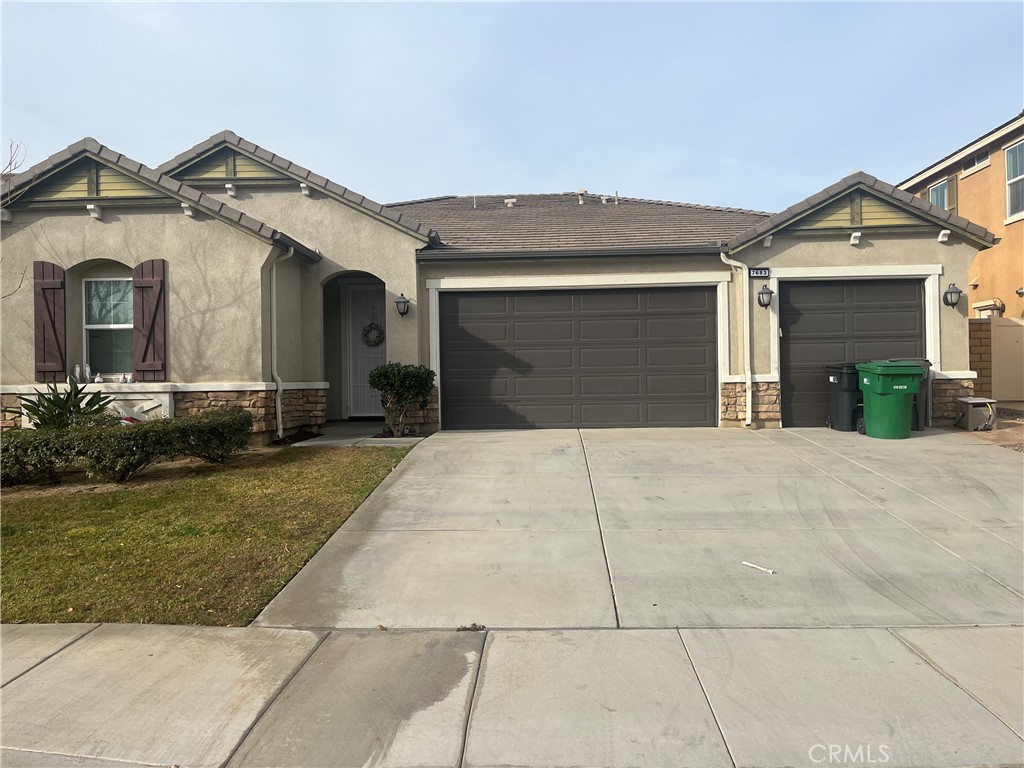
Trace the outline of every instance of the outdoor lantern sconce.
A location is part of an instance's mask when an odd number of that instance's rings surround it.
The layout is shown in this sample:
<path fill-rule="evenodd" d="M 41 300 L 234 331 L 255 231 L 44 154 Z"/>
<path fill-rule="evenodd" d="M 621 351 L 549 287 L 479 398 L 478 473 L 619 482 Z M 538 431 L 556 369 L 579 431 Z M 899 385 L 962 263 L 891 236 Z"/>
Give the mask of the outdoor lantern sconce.
<path fill-rule="evenodd" d="M 765 284 L 757 293 L 757 300 L 760 307 L 767 309 L 771 306 L 772 298 L 774 292 Z"/>
<path fill-rule="evenodd" d="M 942 298 L 944 304 L 949 307 L 954 308 L 956 307 L 963 293 L 955 284 L 950 283 L 948 287 L 944 292 Z"/>
<path fill-rule="evenodd" d="M 403 292 L 395 301 L 396 308 L 400 317 L 404 317 L 409 313 L 410 307 L 410 301 L 405 297 Z"/>

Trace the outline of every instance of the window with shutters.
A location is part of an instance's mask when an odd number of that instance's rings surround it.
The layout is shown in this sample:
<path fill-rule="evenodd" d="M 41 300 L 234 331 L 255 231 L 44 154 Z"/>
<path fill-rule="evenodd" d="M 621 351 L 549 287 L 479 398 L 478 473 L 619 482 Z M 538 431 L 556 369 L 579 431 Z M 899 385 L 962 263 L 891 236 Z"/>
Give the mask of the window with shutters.
<path fill-rule="evenodd" d="M 134 371 L 133 350 L 134 320 L 133 303 L 133 282 L 131 278 L 119 279 L 87 279 L 83 281 L 84 297 L 85 359 L 92 372 L 107 375 Z"/>
<path fill-rule="evenodd" d="M 957 189 L 955 174 L 927 188 L 927 199 L 933 204 L 945 210 L 955 212 L 957 205 L 956 195 Z"/>
<path fill-rule="evenodd" d="M 1007 218 L 1018 217 L 1024 214 L 1024 140 L 1010 147 L 1005 150 L 1006 162 L 1007 196 Z"/>

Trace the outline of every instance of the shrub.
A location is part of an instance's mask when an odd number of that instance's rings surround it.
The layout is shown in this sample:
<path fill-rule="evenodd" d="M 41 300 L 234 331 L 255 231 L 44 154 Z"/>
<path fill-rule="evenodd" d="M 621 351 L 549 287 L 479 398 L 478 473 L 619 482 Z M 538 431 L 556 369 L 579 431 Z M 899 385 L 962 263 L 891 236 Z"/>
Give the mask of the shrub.
<path fill-rule="evenodd" d="M 198 458 L 213 463 L 221 463 L 230 455 L 247 447 L 253 424 L 253 415 L 239 406 L 219 409 L 211 409 L 198 414 L 174 420 L 179 429 L 180 452 L 185 455 Z"/>
<path fill-rule="evenodd" d="M 87 393 L 85 386 L 80 386 L 74 377 L 69 377 L 69 389 L 62 393 L 53 382 L 48 384 L 45 392 L 36 391 L 36 397 L 21 397 L 22 406 L 33 426 L 39 429 L 67 429 L 77 425 L 83 425 L 103 416 L 113 399 L 98 392 Z"/>
<path fill-rule="evenodd" d="M 160 458 L 173 458 L 180 454 L 179 428 L 173 420 L 157 420 L 122 426 L 103 426 L 72 430 L 74 453 L 82 459 L 86 473 L 92 478 L 110 482 L 124 482 Z"/>
<path fill-rule="evenodd" d="M 69 432 L 64 430 L 47 430 L 15 429 L 4 432 L 0 440 L 0 480 L 5 484 L 25 483 L 35 479 L 54 484 L 59 481 L 59 476 L 74 459 L 73 440 Z"/>
<path fill-rule="evenodd" d="M 412 407 L 424 408 L 433 389 L 435 372 L 424 366 L 389 362 L 374 369 L 369 373 L 368 384 L 381 393 L 381 404 L 384 410 L 386 423 L 393 436 L 398 437 L 403 434 L 405 418 Z"/>

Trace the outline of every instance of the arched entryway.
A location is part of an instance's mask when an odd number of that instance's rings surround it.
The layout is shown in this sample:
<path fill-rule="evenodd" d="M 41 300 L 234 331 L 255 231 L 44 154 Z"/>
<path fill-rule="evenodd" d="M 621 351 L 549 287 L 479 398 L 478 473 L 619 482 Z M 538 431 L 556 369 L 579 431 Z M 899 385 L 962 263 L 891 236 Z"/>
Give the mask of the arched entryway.
<path fill-rule="evenodd" d="M 334 276 L 323 285 L 324 353 L 325 379 L 329 382 L 327 420 L 378 418 L 383 416 L 378 393 L 369 386 L 367 379 L 370 370 L 387 361 L 387 334 L 385 304 L 385 285 L 379 278 L 367 272 L 351 271 Z"/>

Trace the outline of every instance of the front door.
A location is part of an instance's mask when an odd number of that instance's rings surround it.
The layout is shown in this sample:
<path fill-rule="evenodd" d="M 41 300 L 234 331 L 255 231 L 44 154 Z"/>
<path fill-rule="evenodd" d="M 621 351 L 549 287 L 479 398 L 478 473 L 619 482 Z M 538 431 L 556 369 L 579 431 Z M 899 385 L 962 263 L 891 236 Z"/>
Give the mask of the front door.
<path fill-rule="evenodd" d="M 349 404 L 348 413 L 350 417 L 383 417 L 379 392 L 369 386 L 367 379 L 371 370 L 387 361 L 386 348 L 384 302 L 385 297 L 383 284 L 351 284 L 346 287 L 348 294 L 349 366 Z"/>

